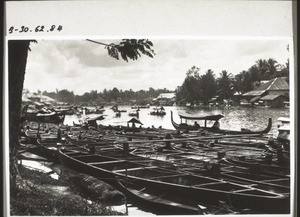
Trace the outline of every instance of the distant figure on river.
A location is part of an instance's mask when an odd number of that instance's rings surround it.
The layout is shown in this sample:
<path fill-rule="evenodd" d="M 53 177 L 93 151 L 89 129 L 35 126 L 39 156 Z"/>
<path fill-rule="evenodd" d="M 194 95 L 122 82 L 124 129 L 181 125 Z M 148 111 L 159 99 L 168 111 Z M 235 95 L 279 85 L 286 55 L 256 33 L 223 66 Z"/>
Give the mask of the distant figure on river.
<path fill-rule="evenodd" d="M 199 128 L 200 128 L 200 126 L 197 122 L 196 120 L 194 123 L 194 127 Z"/>
<path fill-rule="evenodd" d="M 220 129 L 220 124 L 218 120 L 215 120 L 217 121 L 213 124 L 212 128 L 216 129 Z"/>

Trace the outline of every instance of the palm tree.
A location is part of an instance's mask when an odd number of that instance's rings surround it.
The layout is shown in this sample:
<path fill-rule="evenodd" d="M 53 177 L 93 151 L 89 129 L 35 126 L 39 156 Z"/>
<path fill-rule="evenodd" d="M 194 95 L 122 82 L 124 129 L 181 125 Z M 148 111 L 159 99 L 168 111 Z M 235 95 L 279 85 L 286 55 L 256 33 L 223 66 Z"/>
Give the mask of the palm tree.
<path fill-rule="evenodd" d="M 267 68 L 266 72 L 266 76 L 270 79 L 275 77 L 278 70 L 279 65 L 277 61 L 274 59 L 273 58 L 269 58 L 267 61 L 266 68 Z"/>
<path fill-rule="evenodd" d="M 204 102 L 208 102 L 208 100 L 215 96 L 216 92 L 216 81 L 214 73 L 211 69 L 208 69 L 206 73 L 205 74 L 201 76 L 200 80 L 201 94 L 202 94 L 201 98 L 202 98 Z"/>
<path fill-rule="evenodd" d="M 228 71 L 224 70 L 220 73 L 220 76 L 218 80 L 217 79 L 218 88 L 218 92 L 220 96 L 222 99 L 226 99 L 230 98 L 233 94 L 233 81 L 232 74 L 227 72 Z"/>
<path fill-rule="evenodd" d="M 267 70 L 267 61 L 262 59 L 258 59 L 256 62 L 256 64 L 259 74 L 260 80 L 264 80 L 266 79 L 266 75 L 265 74 Z"/>

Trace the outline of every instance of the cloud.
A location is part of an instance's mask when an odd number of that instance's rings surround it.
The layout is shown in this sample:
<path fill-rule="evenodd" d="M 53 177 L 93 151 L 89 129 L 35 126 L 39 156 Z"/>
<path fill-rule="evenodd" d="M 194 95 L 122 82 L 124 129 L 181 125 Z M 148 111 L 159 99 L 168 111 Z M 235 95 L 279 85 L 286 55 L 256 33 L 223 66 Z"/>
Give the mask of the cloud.
<path fill-rule="evenodd" d="M 112 89 L 114 87 L 125 90 L 130 89 L 136 90 L 152 88 L 167 88 L 173 90 L 182 83 L 186 75 L 187 70 L 194 66 L 200 67 L 200 73 L 205 73 L 208 69 L 212 69 L 218 77 L 221 70 L 226 70 L 230 73 L 235 74 L 247 69 L 254 64 L 257 59 L 264 59 L 273 58 L 283 65 L 286 61 L 288 53 L 286 49 L 287 41 L 261 40 L 199 40 L 195 39 L 167 40 L 166 39 L 160 40 L 156 39 L 151 41 L 153 42 L 156 55 L 152 58 L 143 56 L 136 61 L 132 61 L 126 62 L 122 60 L 116 60 L 108 56 L 107 51 L 103 46 L 84 40 L 45 40 L 31 45 L 31 51 L 28 56 L 27 67 L 24 86 L 35 91 L 38 89 L 43 90 L 67 89 L 76 93 L 80 94 L 94 90 Z M 106 43 L 114 42 L 114 40 L 96 40 Z"/>

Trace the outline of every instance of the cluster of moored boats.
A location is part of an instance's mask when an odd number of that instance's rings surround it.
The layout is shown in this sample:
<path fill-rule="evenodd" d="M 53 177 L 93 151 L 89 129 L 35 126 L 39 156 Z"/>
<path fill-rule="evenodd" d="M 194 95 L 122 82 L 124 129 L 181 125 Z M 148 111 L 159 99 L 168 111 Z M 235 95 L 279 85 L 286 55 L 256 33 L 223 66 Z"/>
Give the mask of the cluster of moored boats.
<path fill-rule="evenodd" d="M 171 120 L 176 130 L 146 128 L 106 126 L 101 125 L 97 126 L 85 124 L 73 126 L 48 127 L 42 128 L 37 124 L 25 129 L 21 138 L 23 149 L 20 153 L 26 150 L 57 163 L 61 163 L 70 168 L 105 181 L 117 188 L 138 204 L 145 205 L 160 213 L 169 214 L 231 214 L 235 213 L 252 214 L 289 213 L 290 201 L 290 169 L 289 150 L 286 150 L 280 141 L 275 139 L 270 140 L 265 134 L 270 131 L 272 123 L 270 119 L 267 126 L 263 131 L 242 131 L 222 130 L 206 126 L 206 121 L 211 120 L 218 121 L 222 116 L 208 116 L 197 119 L 199 121 L 204 120 L 204 126 L 192 126 L 182 122 L 178 124 Z M 188 119 L 195 120 L 197 117 L 180 116 L 181 119 Z M 132 122 L 137 122 L 133 117 Z"/>

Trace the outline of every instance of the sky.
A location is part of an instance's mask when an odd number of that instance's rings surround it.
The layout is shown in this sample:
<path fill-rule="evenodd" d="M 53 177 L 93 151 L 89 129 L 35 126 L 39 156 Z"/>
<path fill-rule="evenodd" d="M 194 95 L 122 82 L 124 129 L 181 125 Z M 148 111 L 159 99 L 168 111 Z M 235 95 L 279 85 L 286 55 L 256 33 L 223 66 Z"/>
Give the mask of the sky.
<path fill-rule="evenodd" d="M 115 87 L 121 90 L 127 90 L 131 89 L 135 91 L 143 89 L 147 90 L 151 87 L 155 89 L 160 88 L 166 88 L 174 91 L 176 87 L 182 85 L 187 71 L 193 66 L 200 68 L 200 75 L 205 73 L 208 69 L 212 69 L 217 78 L 222 70 L 226 70 L 233 75 L 250 68 L 259 59 L 265 59 L 274 58 L 280 64 L 286 64 L 288 57 L 287 40 L 258 40 L 216 39 L 212 40 L 204 39 L 150 39 L 153 43 L 153 48 L 156 54 L 153 59 L 146 56 L 141 56 L 138 60 L 132 61 L 117 60 L 108 56 L 107 50 L 101 45 L 84 40 L 40 40 L 36 43 L 30 45 L 31 50 L 28 55 L 24 87 L 32 92 L 41 91 L 53 91 L 66 89 L 80 95 L 91 90 L 103 91 L 103 89 L 111 89 Z M 113 39 L 98 39 L 97 41 L 105 43 L 120 42 Z"/>

